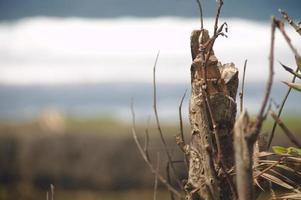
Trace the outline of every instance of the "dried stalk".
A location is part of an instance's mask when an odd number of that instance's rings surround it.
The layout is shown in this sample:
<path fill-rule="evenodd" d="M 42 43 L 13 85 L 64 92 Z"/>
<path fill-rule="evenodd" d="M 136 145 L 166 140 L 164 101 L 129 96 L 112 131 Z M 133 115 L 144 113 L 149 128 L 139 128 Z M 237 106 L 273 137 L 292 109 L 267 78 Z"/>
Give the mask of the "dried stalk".
<path fill-rule="evenodd" d="M 265 112 L 271 91 L 273 81 L 274 67 L 274 54 L 275 32 L 277 22 L 273 16 L 271 24 L 271 40 L 269 58 L 269 76 L 266 84 L 266 88 L 264 97 L 258 114 L 255 122 L 250 121 L 247 113 L 243 111 L 238 119 L 235 124 L 234 133 L 235 137 L 234 138 L 235 150 L 236 172 L 237 187 L 238 195 L 240 200 L 251 200 L 256 197 L 253 186 L 253 161 L 254 145 L 257 140 L 259 134 L 261 130 L 263 121 L 264 121 L 266 116 Z"/>
<path fill-rule="evenodd" d="M 247 135 L 248 139 L 249 139 L 253 142 L 250 143 L 255 143 L 261 130 L 263 122 L 265 119 L 265 110 L 267 106 L 272 87 L 273 82 L 274 68 L 274 53 L 275 37 L 275 33 L 276 27 L 279 21 L 272 17 L 271 28 L 271 41 L 270 45 L 269 62 L 269 76 L 266 85 L 265 94 L 255 123 L 252 127 L 250 131 Z"/>
<path fill-rule="evenodd" d="M 180 132 L 181 140 L 180 140 L 176 138 L 176 139 L 177 144 L 181 144 L 183 146 L 185 146 L 186 142 L 185 144 L 184 130 L 183 127 L 182 112 L 182 108 L 183 102 L 185 98 L 187 91 L 187 89 L 186 89 L 181 99 L 179 106 L 179 118 L 180 128 Z M 184 152 L 184 158 L 185 156 L 184 162 L 185 160 L 186 167 L 188 167 L 188 158 L 186 154 Z M 182 141 L 179 143 L 177 141 Z"/>
<path fill-rule="evenodd" d="M 277 27 L 281 32 L 284 38 L 292 51 L 296 57 L 301 58 L 296 48 L 292 45 L 291 40 L 287 34 L 284 28 L 284 24 L 282 22 L 278 21 L 277 25 L 278 25 Z M 277 117 L 278 118 L 281 116 L 284 106 L 290 93 L 292 89 L 292 88 L 289 87 L 283 99 L 278 112 Z M 271 145 L 274 135 L 275 132 L 277 127 L 277 122 L 275 121 L 273 125 L 272 130 L 269 136 L 268 141 L 267 148 L 269 149 Z M 294 83 L 296 79 L 296 76 L 294 75 L 291 82 Z M 298 66 L 297 69 L 295 71 L 297 74 L 298 70 Z"/>
<path fill-rule="evenodd" d="M 170 153 L 168 150 L 166 141 L 164 137 L 163 132 L 161 128 L 160 122 L 157 110 L 157 100 L 156 83 L 156 68 L 158 59 L 160 52 L 158 52 L 156 58 L 153 68 L 153 107 L 156 121 L 157 127 L 160 137 L 160 139 L 163 145 L 163 148 L 167 156 L 168 160 L 171 164 L 171 167 L 172 171 L 176 178 L 176 181 L 179 187 L 182 188 L 184 188 L 183 187 L 179 179 L 179 177 L 172 163 L 172 158 Z"/>
<path fill-rule="evenodd" d="M 182 108 L 183 102 L 185 98 L 187 91 L 187 89 L 186 89 L 182 97 L 179 105 L 179 110 L 178 108 L 179 112 L 179 116 L 180 130 L 181 138 L 184 143 L 185 143 L 184 131 L 183 127 L 182 112 Z"/>
<path fill-rule="evenodd" d="M 202 5 L 200 1 L 201 0 L 196 0 L 197 3 L 199 8 L 200 14 L 200 16 L 201 28 L 202 30 L 204 26 L 203 25 L 203 10 Z"/>
<path fill-rule="evenodd" d="M 136 131 L 135 114 L 134 110 L 133 103 L 131 104 L 132 122 L 132 132 L 134 140 L 142 157 L 150 169 L 150 170 L 153 174 L 157 176 L 158 180 L 160 180 L 161 183 L 166 186 L 166 188 L 176 196 L 181 199 L 182 197 L 180 193 L 171 185 L 168 182 L 156 169 L 152 164 L 145 153 L 142 146 L 138 140 Z"/>
<path fill-rule="evenodd" d="M 301 27 L 295 23 L 292 19 L 287 13 L 288 12 L 282 11 L 284 10 L 279 9 L 280 14 L 281 13 L 283 18 L 294 28 L 299 35 L 301 35 Z"/>
<path fill-rule="evenodd" d="M 246 136 L 249 124 L 249 117 L 247 112 L 243 111 L 240 115 L 235 124 L 234 129 L 234 144 L 235 150 L 236 172 L 236 177 L 238 196 L 240 200 L 250 200 L 254 199 L 253 178 L 253 172 L 252 168 L 253 162 L 253 149 L 254 145 L 250 144 L 250 140 L 248 140 L 244 137 Z"/>
<path fill-rule="evenodd" d="M 243 73 L 243 77 L 242 81 L 241 92 L 239 93 L 240 101 L 240 112 L 244 111 L 243 110 L 243 102 L 244 98 L 243 100 L 244 95 L 244 91 L 245 79 L 245 75 L 247 64 L 247 60 L 245 60 L 244 64 Z"/>
<path fill-rule="evenodd" d="M 281 127 L 283 131 L 287 136 L 293 144 L 294 144 L 299 148 L 301 148 L 301 144 L 295 136 L 288 128 L 283 122 L 280 118 L 278 118 L 276 113 L 275 112 L 271 112 L 271 115 L 277 124 Z"/>
<path fill-rule="evenodd" d="M 158 183 L 158 178 L 157 174 L 155 174 L 154 189 L 153 200 L 156 200 L 157 199 L 157 195 Z M 156 171 L 159 171 L 160 157 L 159 151 L 157 154 L 157 164 Z"/>
<path fill-rule="evenodd" d="M 166 169 L 166 174 L 168 183 L 171 183 L 170 168 L 170 164 L 171 163 L 167 162 Z M 174 194 L 171 192 L 170 191 L 170 196 L 171 200 L 172 200 L 176 199 L 174 198 Z"/>

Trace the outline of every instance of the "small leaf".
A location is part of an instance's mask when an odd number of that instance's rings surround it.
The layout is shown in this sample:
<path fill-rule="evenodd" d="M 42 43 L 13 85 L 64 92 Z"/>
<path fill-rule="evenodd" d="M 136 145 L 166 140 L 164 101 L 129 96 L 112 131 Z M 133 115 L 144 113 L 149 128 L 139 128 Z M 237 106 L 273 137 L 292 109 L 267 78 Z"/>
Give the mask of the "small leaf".
<path fill-rule="evenodd" d="M 301 149 L 300 148 L 290 147 L 287 149 L 287 153 L 291 155 L 294 155 L 301 156 Z"/>
<path fill-rule="evenodd" d="M 280 63 L 285 70 L 292 74 L 301 79 L 301 74 L 300 74 L 296 72 L 291 68 L 285 65 L 280 62 Z"/>
<path fill-rule="evenodd" d="M 301 58 L 297 56 L 295 56 L 296 63 L 299 69 L 300 71 L 301 69 Z"/>
<path fill-rule="evenodd" d="M 289 87 L 294 89 L 298 91 L 301 91 L 301 84 L 297 83 L 296 83 L 282 82 L 284 83 L 289 86 Z"/>
<path fill-rule="evenodd" d="M 278 154 L 286 154 L 287 152 L 287 148 L 280 146 L 273 146 L 272 148 L 275 153 Z"/>

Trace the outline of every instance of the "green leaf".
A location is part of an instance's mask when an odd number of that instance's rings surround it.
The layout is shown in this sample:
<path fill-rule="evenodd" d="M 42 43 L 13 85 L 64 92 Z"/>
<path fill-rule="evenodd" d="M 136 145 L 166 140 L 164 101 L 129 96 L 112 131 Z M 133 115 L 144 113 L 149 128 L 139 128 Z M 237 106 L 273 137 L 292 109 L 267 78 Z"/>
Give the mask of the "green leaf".
<path fill-rule="evenodd" d="M 280 62 L 280 63 L 285 70 L 292 74 L 301 79 L 301 74 L 300 74 L 296 72 L 291 68 L 285 65 Z"/>
<path fill-rule="evenodd" d="M 301 149 L 300 148 L 290 147 L 288 148 L 287 149 L 287 153 L 291 155 L 296 155 L 301 156 Z"/>
<path fill-rule="evenodd" d="M 297 56 L 295 56 L 296 63 L 299 69 L 300 71 L 301 69 L 301 58 Z"/>
<path fill-rule="evenodd" d="M 272 148 L 275 153 L 278 154 L 286 154 L 287 152 L 287 148 L 280 146 L 273 146 Z"/>
<path fill-rule="evenodd" d="M 297 83 L 293 83 L 285 82 L 283 80 L 283 84 L 284 83 L 289 86 L 289 87 L 298 91 L 301 91 L 301 84 Z"/>

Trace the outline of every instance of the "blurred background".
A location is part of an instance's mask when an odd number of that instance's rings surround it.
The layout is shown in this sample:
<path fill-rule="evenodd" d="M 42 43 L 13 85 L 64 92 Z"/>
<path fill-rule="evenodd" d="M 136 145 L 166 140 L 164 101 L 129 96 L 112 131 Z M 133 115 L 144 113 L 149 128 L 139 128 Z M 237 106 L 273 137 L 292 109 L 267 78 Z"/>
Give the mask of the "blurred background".
<path fill-rule="evenodd" d="M 198 7 L 194 0 L 60 0 L 0 0 L 0 199 L 45 199 L 52 183 L 55 187 L 55 199 L 138 199 L 142 196 L 152 200 L 152 190 L 154 179 L 147 167 L 138 154 L 130 132 L 131 125 L 130 102 L 133 97 L 141 142 L 146 126 L 150 134 L 150 151 L 152 156 L 163 150 L 155 128 L 152 107 L 152 69 L 157 52 L 161 50 L 157 66 L 158 100 L 157 105 L 164 133 L 168 141 L 168 147 L 176 159 L 184 159 L 174 142 L 174 135 L 179 133 L 178 107 L 181 97 L 186 89 L 190 90 L 190 34 L 192 30 L 200 28 Z M 285 10 L 298 22 L 301 18 L 300 14 L 301 2 L 297 0 L 261 0 L 245 1 L 225 0 L 220 22 L 226 21 L 228 25 L 228 38 L 219 38 L 214 46 L 215 54 L 222 63 L 234 62 L 236 66 L 242 72 L 244 60 L 248 58 L 245 92 L 245 108 L 255 115 L 261 102 L 268 73 L 268 56 L 270 41 L 270 18 L 273 14 L 279 17 L 278 8 Z M 290 75 L 283 70 L 278 61 L 295 68 L 295 58 L 278 32 L 276 36 L 275 71 L 275 80 L 272 97 L 276 105 L 280 103 L 287 88 L 281 81 L 287 81 L 291 79 Z M 285 107 L 284 120 L 300 137 L 300 94 L 292 92 Z M 216 0 L 203 0 L 205 26 L 212 34 L 216 5 Z M 188 115 L 188 95 L 183 104 L 183 114 L 187 139 L 189 138 Z M 297 49 L 301 46 L 301 39 L 288 25 L 287 31 Z M 274 144 L 291 145 L 278 129 Z M 182 177 L 186 176 L 183 164 L 178 164 L 177 169 Z M 165 174 L 166 162 L 162 152 L 160 167 Z M 163 200 L 167 194 L 163 190 L 158 194 Z M 268 121 L 265 128 L 268 133 L 272 121 Z"/>

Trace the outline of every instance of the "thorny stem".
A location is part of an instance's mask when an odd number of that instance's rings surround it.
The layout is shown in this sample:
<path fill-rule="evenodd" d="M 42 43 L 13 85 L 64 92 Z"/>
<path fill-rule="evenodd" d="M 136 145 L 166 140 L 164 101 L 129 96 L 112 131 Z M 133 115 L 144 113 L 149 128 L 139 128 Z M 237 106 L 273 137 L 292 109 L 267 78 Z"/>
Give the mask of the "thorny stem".
<path fill-rule="evenodd" d="M 168 158 L 168 160 L 171 164 L 171 168 L 176 178 L 177 183 L 180 188 L 184 188 L 183 187 L 179 179 L 179 177 L 171 161 L 172 161 L 172 158 L 167 148 L 167 144 L 163 134 L 163 132 L 161 128 L 160 122 L 157 110 L 157 104 L 156 79 L 156 68 L 158 59 L 160 52 L 161 51 L 158 51 L 154 65 L 153 70 L 153 108 L 154 110 L 157 127 L 160 137 L 162 144 L 163 142 L 163 147 L 166 154 Z"/>
<path fill-rule="evenodd" d="M 243 73 L 243 77 L 242 81 L 241 92 L 239 93 L 240 101 L 240 112 L 244 111 L 243 110 L 243 103 L 244 91 L 245 79 L 245 75 L 247 64 L 247 60 L 245 60 L 244 64 Z"/>

